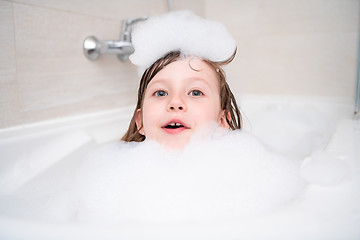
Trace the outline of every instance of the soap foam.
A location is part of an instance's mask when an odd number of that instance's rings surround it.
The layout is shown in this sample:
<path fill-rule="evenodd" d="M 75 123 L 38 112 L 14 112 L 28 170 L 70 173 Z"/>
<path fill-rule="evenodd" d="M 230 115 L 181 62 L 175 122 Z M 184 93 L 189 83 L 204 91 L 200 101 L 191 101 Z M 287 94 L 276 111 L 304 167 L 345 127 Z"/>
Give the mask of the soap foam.
<path fill-rule="evenodd" d="M 304 183 L 299 176 L 299 168 L 298 163 L 274 154 L 267 151 L 256 138 L 242 131 L 235 131 L 224 134 L 213 134 L 205 140 L 200 141 L 197 137 L 181 152 L 167 149 L 154 142 L 148 141 L 141 143 L 114 143 L 105 145 L 94 154 L 86 161 L 78 176 L 77 191 L 80 198 L 81 207 L 78 212 L 79 221 L 90 223 L 102 223 L 106 224 L 117 223 L 155 224 L 174 223 L 201 223 L 243 219 L 247 216 L 260 214 L 275 208 L 297 197 L 303 191 Z"/>
<path fill-rule="evenodd" d="M 226 29 L 224 25 L 218 22 L 204 19 L 187 10 L 182 11 L 177 11 L 150 18 L 144 22 L 138 23 L 134 28 L 132 35 L 132 42 L 136 51 L 130 57 L 131 62 L 143 69 L 147 68 L 158 59 L 171 51 L 180 50 L 183 55 L 190 55 L 213 61 L 223 61 L 229 58 L 234 52 L 236 48 L 236 44 L 234 40 Z"/>

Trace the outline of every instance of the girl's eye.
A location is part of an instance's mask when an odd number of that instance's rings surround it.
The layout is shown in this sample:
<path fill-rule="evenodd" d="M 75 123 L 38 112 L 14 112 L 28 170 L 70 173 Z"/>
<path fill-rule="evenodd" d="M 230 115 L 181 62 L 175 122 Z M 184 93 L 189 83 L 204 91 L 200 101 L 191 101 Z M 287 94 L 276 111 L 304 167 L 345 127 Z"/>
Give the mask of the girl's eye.
<path fill-rule="evenodd" d="M 192 96 L 201 96 L 204 94 L 199 90 L 193 90 L 191 91 L 190 91 L 189 95 Z"/>
<path fill-rule="evenodd" d="M 159 90 L 155 92 L 154 95 L 154 96 L 159 97 L 167 96 L 168 95 L 167 92 L 166 92 L 162 90 Z"/>

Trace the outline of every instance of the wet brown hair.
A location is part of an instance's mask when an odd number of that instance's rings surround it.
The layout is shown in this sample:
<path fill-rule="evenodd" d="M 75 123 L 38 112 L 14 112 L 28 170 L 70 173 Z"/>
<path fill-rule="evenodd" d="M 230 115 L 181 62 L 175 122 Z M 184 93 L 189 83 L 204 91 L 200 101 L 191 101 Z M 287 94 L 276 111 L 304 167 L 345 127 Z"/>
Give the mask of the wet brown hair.
<path fill-rule="evenodd" d="M 181 58 L 181 53 L 178 51 L 173 51 L 168 53 L 164 56 L 156 61 L 146 70 L 142 76 L 139 87 L 138 91 L 138 95 L 137 104 L 133 116 L 131 120 L 127 131 L 121 139 L 121 140 L 129 142 L 133 141 L 140 142 L 145 140 L 145 136 L 139 133 L 142 126 L 138 129 L 135 121 L 136 117 L 137 110 L 142 109 L 143 103 L 143 97 L 145 94 L 146 89 L 148 85 L 155 75 L 165 67 L 171 63 L 176 61 Z M 221 66 L 225 65 L 229 63 L 234 59 L 236 53 L 236 49 L 232 56 L 226 60 L 219 62 L 215 62 L 207 60 L 202 60 L 211 66 L 217 74 L 219 79 L 220 87 L 220 93 L 221 109 L 224 110 L 224 116 L 226 116 L 226 120 L 231 130 L 241 129 L 242 125 L 241 113 L 236 102 L 236 100 L 226 80 L 226 76 L 224 71 Z M 195 71 L 199 71 L 193 68 L 191 68 Z"/>

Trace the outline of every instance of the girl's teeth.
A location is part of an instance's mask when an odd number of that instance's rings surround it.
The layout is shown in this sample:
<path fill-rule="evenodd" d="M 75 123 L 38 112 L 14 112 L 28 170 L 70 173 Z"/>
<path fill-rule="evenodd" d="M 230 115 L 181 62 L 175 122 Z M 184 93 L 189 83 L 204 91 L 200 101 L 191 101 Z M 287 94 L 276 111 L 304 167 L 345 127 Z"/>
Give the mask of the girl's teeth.
<path fill-rule="evenodd" d="M 183 125 L 179 123 L 171 122 L 173 123 L 170 123 L 166 126 L 173 127 L 182 127 Z"/>

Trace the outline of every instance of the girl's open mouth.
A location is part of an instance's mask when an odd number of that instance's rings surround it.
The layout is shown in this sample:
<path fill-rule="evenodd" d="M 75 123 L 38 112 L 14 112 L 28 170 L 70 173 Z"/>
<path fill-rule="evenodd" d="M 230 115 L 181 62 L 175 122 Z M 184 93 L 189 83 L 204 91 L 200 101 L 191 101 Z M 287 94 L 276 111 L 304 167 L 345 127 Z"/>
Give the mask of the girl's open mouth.
<path fill-rule="evenodd" d="M 185 124 L 180 121 L 176 120 L 172 120 L 163 126 L 162 129 L 164 129 L 165 132 L 170 133 L 172 134 L 181 132 L 187 129 L 189 129 Z"/>

